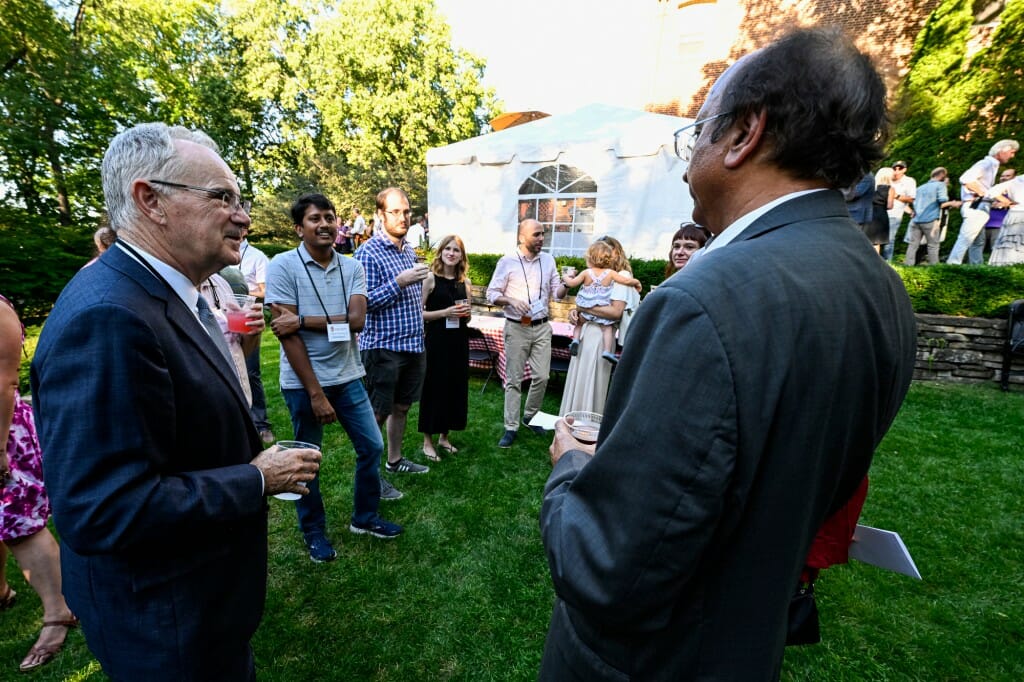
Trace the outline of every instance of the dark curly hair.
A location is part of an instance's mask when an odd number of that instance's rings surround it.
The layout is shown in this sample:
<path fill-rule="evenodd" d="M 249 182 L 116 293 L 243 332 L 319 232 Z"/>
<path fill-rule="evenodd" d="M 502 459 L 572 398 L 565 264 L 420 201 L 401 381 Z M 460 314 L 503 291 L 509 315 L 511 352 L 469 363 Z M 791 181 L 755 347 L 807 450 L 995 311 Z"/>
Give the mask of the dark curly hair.
<path fill-rule="evenodd" d="M 745 57 L 733 67 L 738 70 L 724 84 L 719 111 L 728 113 L 715 122 L 711 139 L 717 141 L 733 121 L 764 111 L 767 116 L 766 139 L 770 149 L 770 159 L 798 179 L 822 179 L 832 188 L 845 188 L 857 181 L 882 158 L 889 131 L 885 86 L 869 57 L 858 50 L 851 40 L 837 28 L 808 28 L 793 31 L 766 47 Z"/>

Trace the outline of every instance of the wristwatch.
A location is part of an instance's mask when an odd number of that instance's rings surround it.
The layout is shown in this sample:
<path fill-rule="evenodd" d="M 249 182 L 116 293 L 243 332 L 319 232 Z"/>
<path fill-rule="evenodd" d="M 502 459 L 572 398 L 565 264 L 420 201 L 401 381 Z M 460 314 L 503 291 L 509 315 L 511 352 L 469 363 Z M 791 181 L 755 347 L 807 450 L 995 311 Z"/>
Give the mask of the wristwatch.
<path fill-rule="evenodd" d="M 305 328 L 305 324 L 304 317 L 303 315 L 299 315 L 299 330 L 304 330 Z"/>

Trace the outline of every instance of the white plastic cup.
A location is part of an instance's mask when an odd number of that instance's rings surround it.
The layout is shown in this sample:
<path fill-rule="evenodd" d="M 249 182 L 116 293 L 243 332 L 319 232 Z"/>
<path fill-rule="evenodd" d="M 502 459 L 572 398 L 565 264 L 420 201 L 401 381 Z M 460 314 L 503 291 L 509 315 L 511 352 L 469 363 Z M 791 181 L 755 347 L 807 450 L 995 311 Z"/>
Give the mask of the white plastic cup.
<path fill-rule="evenodd" d="M 293 449 L 309 449 L 320 450 L 319 446 L 306 442 L 290 440 L 282 440 L 275 443 L 277 447 L 284 450 Z M 301 499 L 302 495 L 291 492 L 283 492 L 273 495 L 275 498 L 288 501 L 293 501 Z M 299 484 L 306 488 L 305 482 Z"/>

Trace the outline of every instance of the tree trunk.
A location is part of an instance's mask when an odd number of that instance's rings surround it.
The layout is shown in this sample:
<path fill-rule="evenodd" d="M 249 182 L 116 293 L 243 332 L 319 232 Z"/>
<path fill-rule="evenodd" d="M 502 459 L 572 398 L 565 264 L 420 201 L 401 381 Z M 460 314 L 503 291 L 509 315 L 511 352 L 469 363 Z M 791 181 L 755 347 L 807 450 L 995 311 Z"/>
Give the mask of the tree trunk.
<path fill-rule="evenodd" d="M 66 181 L 61 160 L 59 147 L 56 142 L 53 129 L 48 125 L 44 127 L 46 152 L 53 176 L 54 186 L 57 194 L 59 223 L 63 226 L 68 226 L 72 224 L 72 219 Z"/>

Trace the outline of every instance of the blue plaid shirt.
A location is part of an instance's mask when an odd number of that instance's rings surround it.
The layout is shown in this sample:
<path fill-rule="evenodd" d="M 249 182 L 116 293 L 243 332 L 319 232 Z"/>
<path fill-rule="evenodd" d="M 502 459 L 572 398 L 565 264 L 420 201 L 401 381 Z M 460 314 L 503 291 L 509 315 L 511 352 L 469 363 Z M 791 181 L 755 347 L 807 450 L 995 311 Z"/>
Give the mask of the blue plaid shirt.
<path fill-rule="evenodd" d="M 416 256 L 412 246 L 403 241 L 401 247 L 397 247 L 385 236 L 376 234 L 355 252 L 355 257 L 363 265 L 366 277 L 367 299 L 367 310 L 365 326 L 359 337 L 359 350 L 364 350 L 381 348 L 401 352 L 424 353 L 424 329 L 422 315 L 422 283 L 418 282 L 402 289 L 396 282 L 396 276 L 401 272 L 415 266 Z"/>

